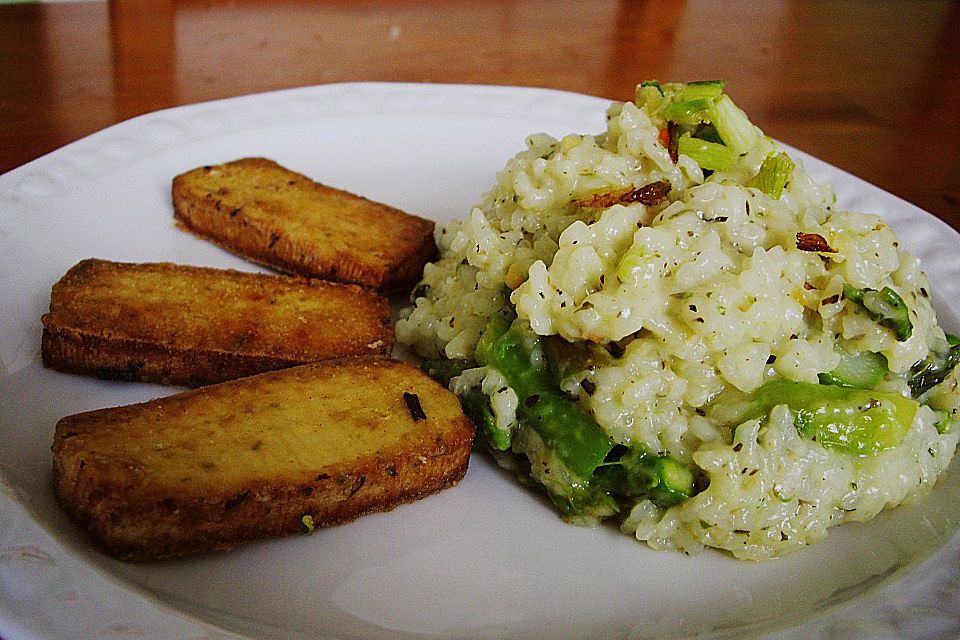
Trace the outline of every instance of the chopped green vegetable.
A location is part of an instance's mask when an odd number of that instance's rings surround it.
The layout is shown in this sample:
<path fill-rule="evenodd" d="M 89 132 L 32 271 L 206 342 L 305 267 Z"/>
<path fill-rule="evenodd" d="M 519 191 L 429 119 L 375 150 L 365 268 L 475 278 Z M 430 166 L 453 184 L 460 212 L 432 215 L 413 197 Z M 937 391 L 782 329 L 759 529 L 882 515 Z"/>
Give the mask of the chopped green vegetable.
<path fill-rule="evenodd" d="M 492 316 L 488 321 L 475 347 L 474 357 L 478 364 L 482 365 L 486 365 L 490 364 L 490 360 L 494 346 L 499 339 L 510 329 L 511 321 L 501 314 L 497 313 Z"/>
<path fill-rule="evenodd" d="M 548 496 L 551 501 L 562 514 L 574 522 L 578 521 L 591 522 L 593 517 L 605 517 L 617 513 L 619 507 L 612 495 L 600 487 L 591 479 L 590 481 L 574 480 L 560 489 L 559 485 L 545 486 Z"/>
<path fill-rule="evenodd" d="M 936 417 L 934 425 L 939 434 L 943 434 L 949 432 L 950 428 L 950 412 L 943 410 L 933 410 Z"/>
<path fill-rule="evenodd" d="M 692 137 L 702 140 L 719 144 L 723 144 L 723 141 L 720 137 L 715 127 L 709 123 L 703 123 L 698 125 L 692 134 Z"/>
<path fill-rule="evenodd" d="M 661 506 L 668 506 L 694 495 L 693 472 L 685 465 L 670 457 L 653 455 L 640 451 L 629 451 L 618 460 L 607 460 L 614 446 L 590 414 L 560 392 L 556 377 L 611 357 L 601 346 L 585 343 L 571 343 L 556 337 L 545 339 L 535 335 L 522 323 L 515 323 L 503 332 L 503 321 L 492 319 L 482 335 L 487 337 L 482 356 L 484 363 L 499 370 L 520 398 L 518 416 L 521 425 L 537 432 L 547 447 L 577 480 L 548 492 L 553 502 L 567 515 L 582 515 L 585 510 L 611 511 L 615 506 L 612 496 L 647 496 Z M 510 446 L 509 434 L 497 429 L 487 399 L 482 393 L 474 392 L 462 398 L 465 410 L 488 437 L 494 449 L 507 450 Z"/>
<path fill-rule="evenodd" d="M 481 338 L 481 343 L 489 334 L 482 356 L 482 363 L 495 368 L 506 378 L 520 400 L 519 419 L 538 432 L 547 446 L 574 475 L 588 479 L 614 446 L 593 418 L 572 401 L 564 396 L 554 382 L 546 365 L 540 338 L 521 323 L 515 323 L 501 334 L 502 322 L 495 316 L 488 324 Z M 478 343 L 477 358 L 481 362 L 480 346 Z M 500 334 L 494 341 L 492 336 Z"/>
<path fill-rule="evenodd" d="M 599 428 L 595 421 L 577 405 L 565 397 L 550 392 L 528 396 L 519 414 L 533 429 L 539 433 L 549 447 L 573 474 L 588 479 L 602 462 L 613 446 L 609 439 Z"/>
<path fill-rule="evenodd" d="M 754 407 L 749 417 L 755 418 L 767 415 L 777 405 L 787 405 L 795 416 L 795 426 L 801 434 L 814 440 L 823 446 L 845 453 L 860 456 L 872 455 L 884 449 L 897 446 L 910 428 L 919 405 L 916 401 L 894 393 L 865 390 L 782 380 L 764 383 L 754 394 Z"/>
<path fill-rule="evenodd" d="M 655 82 L 645 82 L 636 86 L 635 93 L 635 102 L 638 107 L 645 110 L 649 113 L 656 113 L 667 100 L 665 97 L 663 89 L 660 84 Z"/>
<path fill-rule="evenodd" d="M 300 520 L 300 524 L 301 530 L 305 535 L 312 535 L 315 531 L 315 525 L 312 516 L 308 514 L 302 516 Z"/>
<path fill-rule="evenodd" d="M 725 88 L 726 82 L 718 80 L 707 80 L 703 81 L 697 81 L 686 83 L 683 87 L 681 95 L 683 101 L 695 100 L 701 98 L 706 98 L 712 100 L 719 98 Z"/>
<path fill-rule="evenodd" d="M 744 113 L 733 101 L 728 95 L 724 94 L 715 100 L 712 107 L 709 111 L 709 119 L 716 128 L 725 144 L 738 154 L 747 152 L 760 140 L 761 134 Z"/>
<path fill-rule="evenodd" d="M 662 87 L 659 81 L 653 80 L 645 81 L 640 83 L 639 88 L 652 87 L 656 89 L 662 97 L 664 94 Z"/>
<path fill-rule="evenodd" d="M 955 338 L 952 344 L 950 338 L 953 336 L 948 336 L 949 349 L 945 352 L 931 352 L 927 357 L 912 366 L 908 383 L 912 396 L 917 398 L 945 380 L 946 378 L 960 362 L 960 345 Z"/>
<path fill-rule="evenodd" d="M 710 109 L 714 106 L 713 100 L 705 97 L 701 97 L 690 100 L 683 100 L 672 104 L 665 109 L 663 113 L 668 120 L 679 124 L 694 125 L 707 120 Z"/>
<path fill-rule="evenodd" d="M 850 285 L 845 283 L 843 287 L 843 296 L 847 299 L 862 305 L 863 299 L 863 290 L 858 289 Z"/>
<path fill-rule="evenodd" d="M 460 397 L 461 403 L 465 413 L 481 431 L 486 437 L 490 445 L 496 450 L 505 451 L 510 448 L 512 441 L 511 431 L 498 428 L 495 416 L 491 408 L 488 396 L 478 389 L 474 389 Z"/>
<path fill-rule="evenodd" d="M 787 154 L 781 152 L 767 157 L 763 162 L 757 174 L 747 182 L 745 186 L 756 188 L 774 198 L 779 199 L 785 186 L 789 183 L 795 165 Z"/>
<path fill-rule="evenodd" d="M 889 287 L 885 287 L 879 291 L 867 288 L 859 289 L 844 283 L 842 296 L 860 305 L 878 324 L 893 329 L 898 341 L 904 341 L 910 338 L 912 334 L 912 323 L 909 317 L 909 309 L 898 293 Z"/>
<path fill-rule="evenodd" d="M 823 384 L 864 389 L 871 389 L 881 382 L 888 372 L 886 359 L 882 354 L 868 351 L 856 353 L 851 353 L 841 348 L 837 348 L 841 358 L 836 368 L 829 372 L 819 374 L 819 382 Z"/>
<path fill-rule="evenodd" d="M 447 386 L 452 378 L 460 375 L 469 365 L 468 361 L 464 360 L 453 360 L 445 358 L 437 358 L 435 359 L 427 359 L 422 363 L 421 368 L 436 380 Z"/>
<path fill-rule="evenodd" d="M 655 474 L 649 491 L 655 501 L 664 506 L 676 504 L 692 496 L 695 490 L 695 478 L 691 469 L 674 458 L 663 455 L 659 455 L 654 458 L 653 469 Z"/>
<path fill-rule="evenodd" d="M 543 338 L 543 346 L 548 368 L 555 383 L 559 385 L 570 376 L 598 366 L 608 365 L 613 362 L 613 358 L 608 351 L 599 344 L 587 341 L 569 341 L 557 335 L 553 335 Z"/>
<path fill-rule="evenodd" d="M 492 342 L 488 352 L 484 354 L 482 363 L 497 369 L 506 378 L 509 385 L 513 388 L 521 402 L 532 396 L 558 391 L 552 380 L 546 367 L 540 338 L 520 323 L 515 323 Z M 503 324 L 494 317 L 488 324 L 481 338 L 481 343 L 487 334 L 498 335 Z M 479 343 L 477 356 L 480 361 Z"/>
<path fill-rule="evenodd" d="M 625 452 L 619 459 L 607 462 L 597 470 L 595 485 L 614 495 L 630 498 L 647 497 L 662 507 L 672 506 L 690 497 L 695 494 L 695 477 L 691 468 L 670 456 L 650 454 L 640 449 L 632 449 Z"/>
<path fill-rule="evenodd" d="M 731 169 L 736 163 L 739 157 L 737 153 L 727 146 L 692 137 L 690 134 L 684 134 L 679 138 L 677 150 L 679 154 L 687 155 L 697 163 L 701 168 L 716 171 L 725 171 Z"/>

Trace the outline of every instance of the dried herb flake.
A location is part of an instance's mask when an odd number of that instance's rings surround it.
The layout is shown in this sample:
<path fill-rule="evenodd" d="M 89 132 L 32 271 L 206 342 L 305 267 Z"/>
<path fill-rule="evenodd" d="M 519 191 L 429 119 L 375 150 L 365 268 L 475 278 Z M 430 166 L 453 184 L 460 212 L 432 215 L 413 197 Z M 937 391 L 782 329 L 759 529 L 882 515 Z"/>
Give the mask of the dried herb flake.
<path fill-rule="evenodd" d="M 403 394 L 403 398 L 414 421 L 426 420 L 427 416 L 422 407 L 418 395 L 414 393 L 404 392 Z"/>

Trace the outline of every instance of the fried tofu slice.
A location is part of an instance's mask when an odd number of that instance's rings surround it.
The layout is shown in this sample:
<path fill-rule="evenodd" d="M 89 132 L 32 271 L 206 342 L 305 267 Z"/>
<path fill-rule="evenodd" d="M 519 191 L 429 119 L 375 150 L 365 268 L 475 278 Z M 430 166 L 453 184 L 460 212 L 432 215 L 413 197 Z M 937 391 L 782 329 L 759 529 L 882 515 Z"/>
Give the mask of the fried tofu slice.
<path fill-rule="evenodd" d="M 362 287 L 285 276 L 162 263 L 135 264 L 88 259 L 75 264 L 52 288 L 49 312 L 43 315 L 42 356 L 45 365 L 54 369 L 104 378 L 196 387 L 281 368 L 337 357 L 390 353 L 394 339 L 389 300 L 371 290 Z"/>
<path fill-rule="evenodd" d="M 474 433 L 473 423 L 465 416 L 455 395 L 411 364 L 384 357 L 369 356 L 314 363 L 196 389 L 140 404 L 99 410 L 66 417 L 57 423 L 53 447 L 53 481 L 57 499 L 65 511 L 91 534 L 97 545 L 110 555 L 126 560 L 149 560 L 230 548 L 244 542 L 331 526 L 427 496 L 457 483 L 466 472 Z"/>
<path fill-rule="evenodd" d="M 172 191 L 175 218 L 181 226 L 235 254 L 285 273 L 357 284 L 392 293 L 409 291 L 421 277 L 424 264 L 435 256 L 433 222 L 351 193 L 323 185 L 265 158 L 247 158 L 219 165 L 201 167 L 174 177 Z"/>

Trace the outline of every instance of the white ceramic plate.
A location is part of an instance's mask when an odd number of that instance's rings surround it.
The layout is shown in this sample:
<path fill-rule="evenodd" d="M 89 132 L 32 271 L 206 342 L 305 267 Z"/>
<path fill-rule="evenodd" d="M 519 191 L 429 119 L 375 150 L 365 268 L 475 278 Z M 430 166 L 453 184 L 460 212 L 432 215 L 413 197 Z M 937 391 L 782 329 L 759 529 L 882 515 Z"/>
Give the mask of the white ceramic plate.
<path fill-rule="evenodd" d="M 72 264 L 85 257 L 135 261 L 169 261 L 253 270 L 252 266 L 174 227 L 169 192 L 171 177 L 194 167 L 252 155 L 266 156 L 324 182 L 439 220 L 464 216 L 529 133 L 601 132 L 608 100 L 545 90 L 493 87 L 377 84 L 343 84 L 300 89 L 171 109 L 118 124 L 0 177 L 0 558 L 0 636 L 9 640 L 28 638 L 448 638 L 673 637 L 696 634 L 730 638 L 768 632 L 779 638 L 872 637 L 877 634 L 935 637 L 960 631 L 958 540 L 952 535 L 960 522 L 960 471 L 955 465 L 928 500 L 884 514 L 869 524 L 836 528 L 825 542 L 780 560 L 754 565 L 709 552 L 695 558 L 650 549 L 608 528 L 587 529 L 564 525 L 541 498 L 514 483 L 478 453 L 461 485 L 422 501 L 306 537 L 261 542 L 231 552 L 153 564 L 120 564 L 90 549 L 87 538 L 60 513 L 49 490 L 51 433 L 59 417 L 84 410 L 140 401 L 172 392 L 159 386 L 105 382 L 44 370 L 39 359 L 40 317 L 48 304 L 50 287 Z M 928 269 L 942 324 L 956 333 L 960 328 L 960 237 L 937 218 L 809 156 L 799 155 L 816 178 L 832 182 L 844 207 L 882 214 Z"/>

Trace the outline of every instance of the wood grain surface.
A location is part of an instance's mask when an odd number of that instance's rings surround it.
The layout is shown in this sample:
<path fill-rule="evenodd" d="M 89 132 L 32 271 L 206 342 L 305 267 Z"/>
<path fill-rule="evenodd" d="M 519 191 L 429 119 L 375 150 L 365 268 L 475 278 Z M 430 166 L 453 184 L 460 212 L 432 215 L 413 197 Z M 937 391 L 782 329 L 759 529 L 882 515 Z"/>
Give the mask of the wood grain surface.
<path fill-rule="evenodd" d="M 727 80 L 730 94 L 768 134 L 853 173 L 928 210 L 960 230 L 960 3 L 945 1 L 885 2 L 863 0 L 686 2 L 681 0 L 552 0 L 232 1 L 117 0 L 113 1 L 0 5 L 0 172 L 8 171 L 74 140 L 132 116 L 177 105 L 291 87 L 343 81 L 397 81 L 521 85 L 556 88 L 616 99 L 631 99 L 636 82 L 652 78 L 675 81 L 717 78 Z"/>

